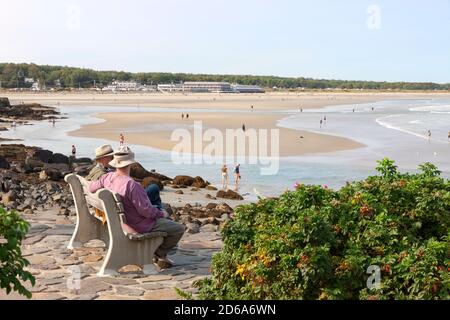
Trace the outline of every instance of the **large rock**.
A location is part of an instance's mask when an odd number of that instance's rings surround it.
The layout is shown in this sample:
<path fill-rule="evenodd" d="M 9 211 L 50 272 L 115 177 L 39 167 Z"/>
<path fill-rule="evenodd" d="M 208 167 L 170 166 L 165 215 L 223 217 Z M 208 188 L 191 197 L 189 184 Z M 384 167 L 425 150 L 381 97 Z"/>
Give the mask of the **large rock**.
<path fill-rule="evenodd" d="M 79 163 L 85 164 L 94 162 L 92 160 L 92 159 L 85 157 L 81 158 L 79 158 L 73 159 L 72 163 L 74 163 L 81 164 Z"/>
<path fill-rule="evenodd" d="M 207 184 L 204 180 L 204 179 L 199 176 L 195 177 L 193 182 L 191 186 L 194 187 L 199 188 L 203 188 L 207 186 Z"/>
<path fill-rule="evenodd" d="M 8 98 L 4 97 L 0 97 L 0 108 L 5 107 L 10 107 L 10 103 Z"/>
<path fill-rule="evenodd" d="M 9 163 L 4 157 L 0 156 L 0 169 L 10 169 L 10 165 Z"/>
<path fill-rule="evenodd" d="M 69 164 L 69 157 L 68 157 L 64 155 L 59 153 L 56 153 L 52 155 L 49 162 L 51 163 L 58 164 Z"/>
<path fill-rule="evenodd" d="M 176 176 L 173 181 L 174 186 L 175 185 L 182 186 L 186 186 L 186 187 L 190 186 L 194 183 L 195 179 L 193 177 L 187 176 Z"/>
<path fill-rule="evenodd" d="M 33 159 L 38 160 L 44 163 L 49 163 L 53 155 L 53 153 L 52 151 L 39 149 L 40 150 L 34 150 L 36 151 L 32 152 L 31 157 Z"/>
<path fill-rule="evenodd" d="M 44 169 L 47 170 L 55 170 L 59 171 L 63 173 L 68 173 L 70 170 L 69 165 L 64 163 L 50 163 L 48 164 L 44 164 Z"/>
<path fill-rule="evenodd" d="M 33 169 L 40 168 L 42 169 L 47 162 L 44 163 L 43 161 L 37 158 L 27 158 L 25 162 L 25 164 L 30 166 Z"/>
<path fill-rule="evenodd" d="M 146 188 L 150 185 L 154 184 L 158 185 L 158 186 L 161 192 L 164 188 L 164 186 L 160 180 L 153 177 L 145 177 L 141 183 L 141 185 L 145 188 Z"/>
<path fill-rule="evenodd" d="M 231 190 L 223 191 L 225 190 L 219 190 L 216 195 L 216 197 L 220 198 L 236 200 L 243 200 L 243 197 L 239 194 Z"/>
<path fill-rule="evenodd" d="M 150 172 L 143 168 L 141 164 L 137 163 L 131 165 L 131 169 L 130 174 L 131 177 L 138 180 L 142 180 L 147 177 L 152 177 L 157 179 L 161 181 L 168 180 L 172 180 L 172 179 L 164 175 L 154 172 Z"/>

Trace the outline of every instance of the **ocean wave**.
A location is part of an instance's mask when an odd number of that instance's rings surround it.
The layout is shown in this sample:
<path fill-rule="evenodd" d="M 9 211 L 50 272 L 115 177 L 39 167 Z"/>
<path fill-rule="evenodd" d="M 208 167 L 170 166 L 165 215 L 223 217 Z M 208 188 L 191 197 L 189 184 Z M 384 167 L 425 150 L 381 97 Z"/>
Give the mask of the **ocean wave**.
<path fill-rule="evenodd" d="M 424 133 L 423 135 L 407 129 L 396 126 L 390 123 L 386 122 L 386 120 L 394 117 L 398 117 L 398 115 L 392 115 L 388 116 L 376 119 L 376 122 L 380 125 L 386 128 L 398 131 L 412 135 L 416 136 L 423 139 L 428 139 L 426 135 Z"/>
<path fill-rule="evenodd" d="M 421 112 L 440 113 L 450 113 L 450 105 L 433 105 L 431 106 L 425 106 L 409 108 L 409 111 L 416 112 Z"/>

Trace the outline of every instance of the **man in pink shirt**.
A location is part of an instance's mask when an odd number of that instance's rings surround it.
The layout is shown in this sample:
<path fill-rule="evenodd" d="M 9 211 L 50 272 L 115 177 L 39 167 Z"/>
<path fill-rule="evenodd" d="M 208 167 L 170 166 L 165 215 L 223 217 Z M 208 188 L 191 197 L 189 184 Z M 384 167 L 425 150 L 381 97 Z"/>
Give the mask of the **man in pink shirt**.
<path fill-rule="evenodd" d="M 152 231 L 160 231 L 168 233 L 164 241 L 155 253 L 155 261 L 161 266 L 170 267 L 174 263 L 167 258 L 168 252 L 175 247 L 183 235 L 185 230 L 184 226 L 169 219 L 167 213 L 160 210 L 151 203 L 143 187 L 130 177 L 130 166 L 135 162 L 134 153 L 116 153 L 113 160 L 108 164 L 116 169 L 116 171 L 104 175 L 98 180 L 90 183 L 89 188 L 92 193 L 100 189 L 105 188 L 109 189 L 117 193 L 121 196 L 127 223 L 124 227 L 124 230 L 129 233 L 146 233 Z"/>

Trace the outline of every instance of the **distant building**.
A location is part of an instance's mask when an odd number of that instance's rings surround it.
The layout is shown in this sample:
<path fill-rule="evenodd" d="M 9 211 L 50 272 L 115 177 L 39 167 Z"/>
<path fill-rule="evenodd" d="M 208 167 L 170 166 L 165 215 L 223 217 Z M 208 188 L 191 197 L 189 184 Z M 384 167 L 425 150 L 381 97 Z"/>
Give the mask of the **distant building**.
<path fill-rule="evenodd" d="M 193 92 L 218 92 L 216 93 L 225 92 L 232 92 L 231 86 L 229 83 L 225 82 L 184 82 L 183 87 L 184 91 Z"/>
<path fill-rule="evenodd" d="M 183 92 L 184 90 L 183 85 L 181 84 L 158 84 L 157 87 L 158 91 L 165 92 Z"/>
<path fill-rule="evenodd" d="M 153 85 L 143 85 L 135 81 L 113 81 L 112 83 L 102 89 L 102 91 L 114 91 L 112 92 L 121 91 L 156 91 L 157 87 Z"/>
<path fill-rule="evenodd" d="M 34 78 L 29 78 L 25 77 L 24 79 L 24 83 L 31 84 L 33 84 L 35 82 Z"/>
<path fill-rule="evenodd" d="M 45 90 L 45 85 L 41 85 L 41 84 L 38 79 L 37 81 L 36 81 L 32 84 L 31 89 L 33 91 L 38 91 Z"/>
<path fill-rule="evenodd" d="M 265 93 L 265 89 L 264 91 L 260 86 L 254 85 L 245 85 L 235 84 L 231 86 L 233 91 L 240 93 Z"/>

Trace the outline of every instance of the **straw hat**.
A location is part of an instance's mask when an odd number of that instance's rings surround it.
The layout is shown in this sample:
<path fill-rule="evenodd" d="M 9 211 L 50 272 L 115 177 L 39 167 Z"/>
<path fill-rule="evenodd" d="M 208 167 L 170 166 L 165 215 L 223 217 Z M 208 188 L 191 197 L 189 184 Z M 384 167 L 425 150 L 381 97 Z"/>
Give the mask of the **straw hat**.
<path fill-rule="evenodd" d="M 123 153 L 121 154 L 116 154 L 114 155 L 114 159 L 110 162 L 109 163 L 110 166 L 116 168 L 123 168 L 135 163 L 137 162 L 134 159 L 134 153 L 126 153 L 128 154 Z"/>
<path fill-rule="evenodd" d="M 114 152 L 111 146 L 109 145 L 103 145 L 95 149 L 95 160 L 97 160 L 101 158 L 114 155 Z"/>

